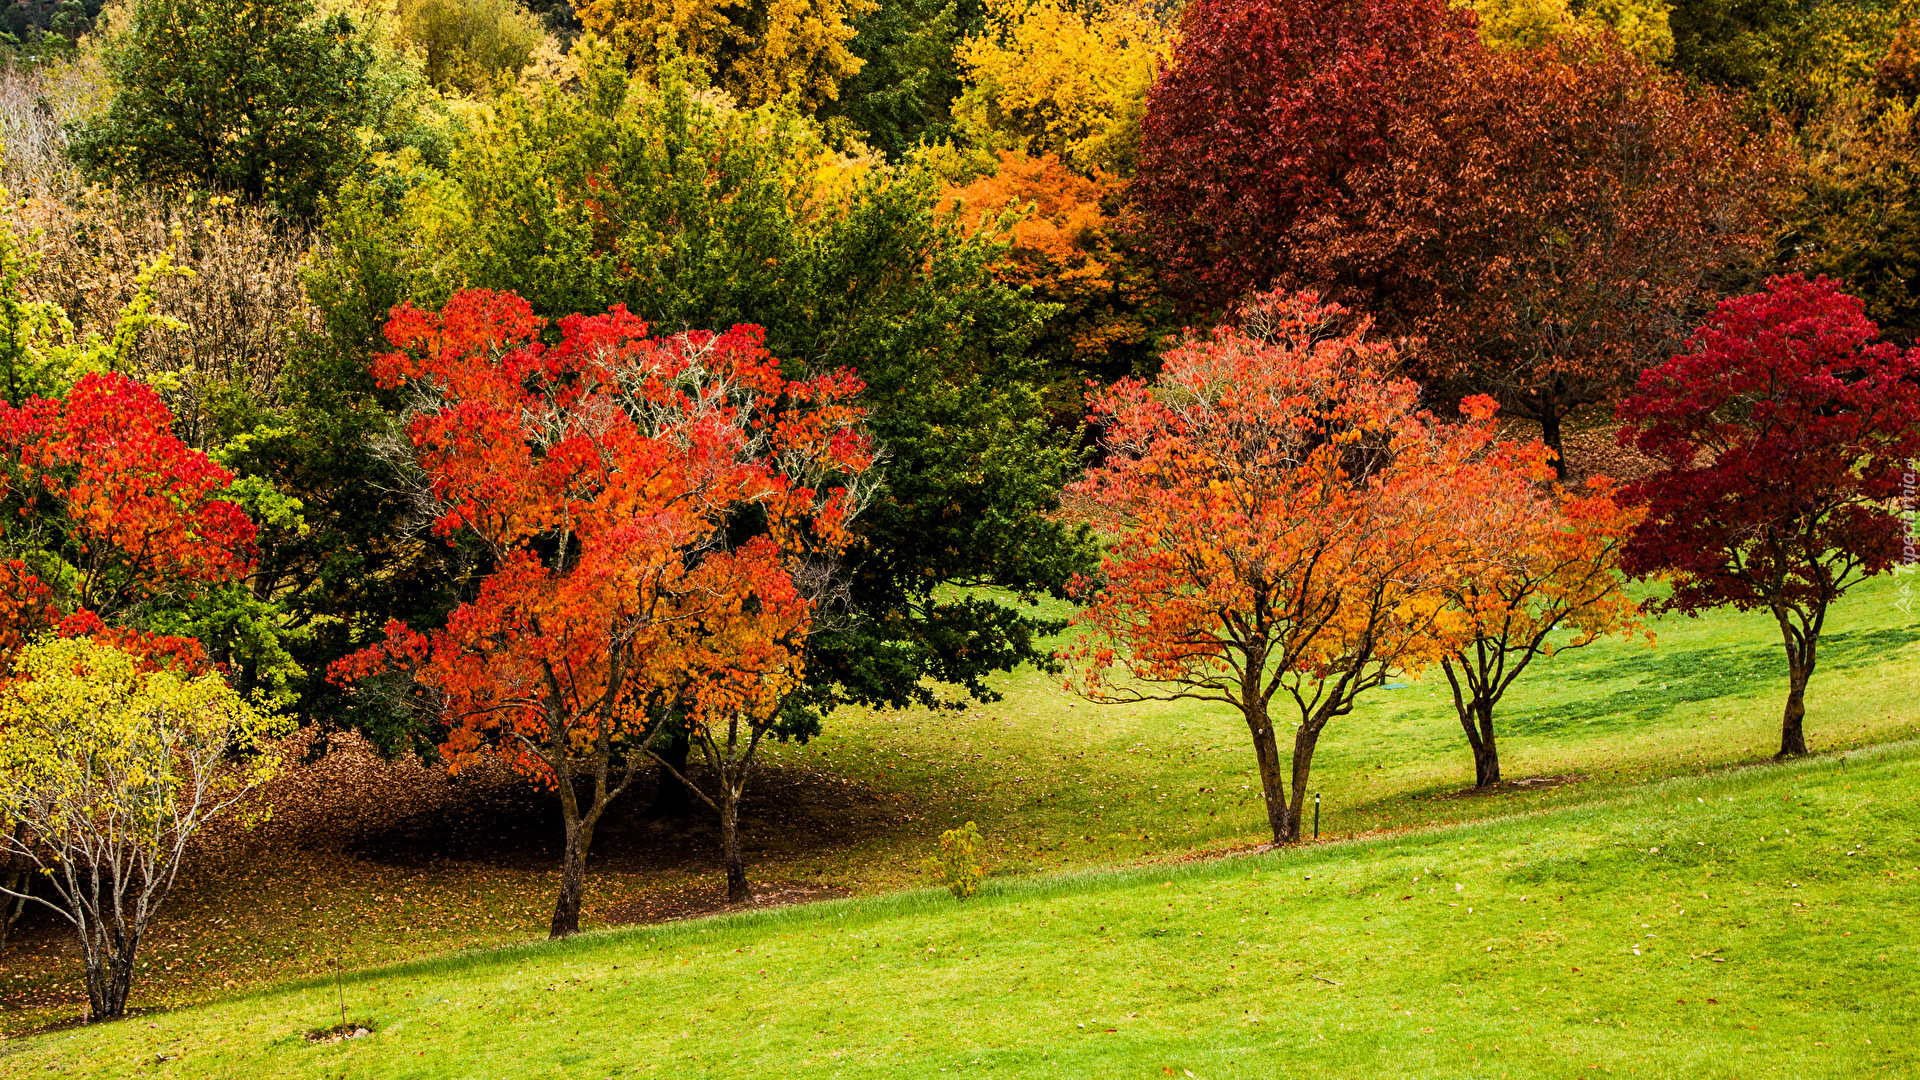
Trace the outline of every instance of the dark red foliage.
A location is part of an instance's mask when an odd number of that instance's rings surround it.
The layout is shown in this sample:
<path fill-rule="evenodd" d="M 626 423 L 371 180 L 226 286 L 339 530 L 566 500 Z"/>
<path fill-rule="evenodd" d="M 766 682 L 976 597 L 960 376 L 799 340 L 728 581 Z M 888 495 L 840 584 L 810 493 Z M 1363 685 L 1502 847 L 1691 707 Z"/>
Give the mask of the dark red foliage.
<path fill-rule="evenodd" d="M 1133 194 L 1172 270 L 1226 302 L 1275 278 L 1277 242 L 1301 214 L 1350 199 L 1345 177 L 1357 166 L 1385 161 L 1391 131 L 1405 108 L 1430 96 L 1433 83 L 1446 77 L 1451 54 L 1478 48 L 1473 15 L 1442 0 L 1196 0 L 1184 16 L 1176 61 L 1152 87 L 1141 131 L 1141 162 Z"/>
<path fill-rule="evenodd" d="M 1484 49 L 1461 24 L 1462 15 L 1403 0 L 1327 6 L 1204 1 L 1190 18 L 1178 63 L 1156 86 L 1143 125 L 1142 163 L 1134 194 L 1159 251 L 1192 306 L 1214 309 L 1269 283 L 1322 290 L 1340 304 L 1377 313 L 1381 330 L 1425 342 L 1406 354 L 1408 372 L 1432 386 L 1495 395 L 1505 412 L 1537 421 L 1556 452 L 1560 419 L 1628 388 L 1647 360 L 1676 350 L 1726 277 L 1764 247 L 1773 144 L 1735 125 L 1728 101 L 1683 87 L 1609 41 L 1579 40 L 1531 51 Z M 1273 13 L 1271 28 L 1242 23 L 1256 9 Z M 1383 18 L 1394 27 L 1377 41 L 1364 36 Z M 1297 25 L 1304 11 L 1321 21 Z"/>
<path fill-rule="evenodd" d="M 1890 570 L 1901 555 L 1903 524 L 1898 505 L 1920 449 L 1920 352 L 1877 341 L 1878 327 L 1864 315 L 1863 303 L 1823 277 L 1810 282 L 1796 275 L 1771 279 L 1765 292 L 1724 301 L 1682 354 L 1643 375 L 1636 391 L 1620 408 L 1622 436 L 1665 467 L 1623 491 L 1649 509 L 1623 551 L 1623 567 L 1633 574 L 1667 574 L 1673 587 L 1664 607 L 1690 613 L 1721 605 L 1772 612 L 1783 633 L 1791 673 L 1781 754 L 1806 752 L 1800 725 L 1804 687 L 1814 668 L 1819 634 L 1828 605 L 1859 579 Z"/>

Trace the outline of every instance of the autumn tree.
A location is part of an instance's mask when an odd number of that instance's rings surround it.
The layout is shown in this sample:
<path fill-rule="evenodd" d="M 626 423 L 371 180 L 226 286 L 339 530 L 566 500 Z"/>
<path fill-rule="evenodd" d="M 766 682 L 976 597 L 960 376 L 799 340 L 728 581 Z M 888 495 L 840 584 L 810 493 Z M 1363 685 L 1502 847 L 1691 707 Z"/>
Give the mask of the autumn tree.
<path fill-rule="evenodd" d="M 1263 28 L 1247 22 L 1270 5 L 1246 0 L 1206 0 L 1190 11 L 1178 63 L 1150 97 L 1136 198 L 1193 304 L 1216 307 L 1246 289 L 1273 282 L 1324 287 L 1333 300 L 1380 313 L 1385 331 L 1425 340 L 1408 369 L 1441 392 L 1493 394 L 1506 413 L 1535 421 L 1558 454 L 1561 422 L 1576 409 L 1609 400 L 1629 386 L 1648 358 L 1675 349 L 1706 303 L 1763 255 L 1779 157 L 1734 121 L 1730 103 L 1709 92 L 1693 93 L 1605 39 L 1565 38 L 1535 50 L 1488 50 L 1450 13 L 1408 0 L 1339 5 L 1321 24 L 1287 13 Z"/>
<path fill-rule="evenodd" d="M 273 775 L 278 763 L 267 746 L 289 728 L 283 719 L 259 712 L 215 672 L 190 673 L 158 667 L 140 657 L 94 640 L 45 638 L 22 650 L 0 695 L 0 851 L 33 867 L 46 891 L 1 889 L 0 893 L 42 904 L 74 927 L 79 940 L 91 1017 L 98 1021 L 124 1015 L 139 946 L 175 883 L 186 847 L 215 818 L 244 812 L 243 799 Z"/>
<path fill-rule="evenodd" d="M 1055 155 L 1084 173 L 1099 169 L 1125 176 L 1132 173 L 1148 88 L 1172 51 L 1173 34 L 1159 10 L 1147 4 L 1121 3 L 1090 7 L 1048 0 L 987 0 L 985 32 L 968 38 L 955 49 L 957 62 L 969 85 L 955 105 L 956 121 L 974 142 L 993 148 L 1018 150 L 1034 156 Z"/>
<path fill-rule="evenodd" d="M 146 628 L 154 611 L 243 576 L 253 560 L 255 527 L 243 510 L 225 497 L 232 473 L 180 441 L 172 432 L 172 415 L 153 389 L 119 374 L 85 375 L 61 398 L 31 398 L 18 408 L 0 405 L 0 465 L 7 521 L 0 535 L 0 652 L 9 655 L 38 634 L 95 635 L 145 655 L 168 654 L 197 663 L 204 659 L 198 641 Z"/>
<path fill-rule="evenodd" d="M 1625 498 L 1648 507 L 1623 549 L 1622 566 L 1636 574 L 1665 576 L 1672 584 L 1660 607 L 1692 614 L 1723 605 L 1771 613 L 1780 631 L 1789 668 L 1779 758 L 1805 754 L 1805 696 L 1828 607 L 1854 583 L 1892 568 L 1900 556 L 1904 522 L 1894 504 L 1920 447 L 1920 352 L 1877 341 L 1877 327 L 1864 315 L 1861 302 L 1822 277 L 1809 282 L 1798 276 L 1770 278 L 1765 291 L 1724 301 L 1678 356 L 1643 375 L 1634 394 L 1620 406 L 1621 438 L 1661 464 L 1660 470 L 1624 489 Z"/>
<path fill-rule="evenodd" d="M 1911 342 L 1920 337 L 1920 212 L 1910 195 L 1920 178 L 1920 123 L 1916 123 L 1920 70 L 1914 46 L 1920 45 L 1920 23 L 1895 38 L 1871 91 L 1863 87 L 1844 92 L 1798 129 L 1794 179 L 1802 197 L 1795 203 L 1782 244 L 1796 255 L 1794 266 L 1808 273 L 1823 273 L 1840 281 L 1866 305 L 1866 313 L 1889 339 Z"/>
<path fill-rule="evenodd" d="M 1552 471 L 1542 444 L 1530 449 L 1503 445 L 1501 468 L 1483 470 L 1479 477 L 1488 487 L 1472 493 L 1480 507 L 1474 527 L 1465 534 L 1460 573 L 1447 581 L 1443 592 L 1463 623 L 1440 661 L 1450 687 L 1457 714 L 1474 757 L 1476 786 L 1489 787 L 1502 779 L 1493 713 L 1504 695 L 1536 659 L 1590 644 L 1609 634 L 1629 635 L 1638 627 L 1639 603 L 1627 596 L 1618 560 L 1638 510 L 1621 504 L 1608 481 L 1599 477 L 1584 491 L 1565 491 L 1543 486 Z"/>
<path fill-rule="evenodd" d="M 400 40 L 424 53 L 422 75 L 430 85 L 474 96 L 490 97 L 504 85 L 511 83 L 530 62 L 545 36 L 542 19 L 515 0 L 405 0 L 398 7 Z"/>
<path fill-rule="evenodd" d="M 855 32 L 851 21 L 875 8 L 873 0 L 810 0 L 737 4 L 713 0 L 697 0 L 691 3 L 650 0 L 589 0 L 579 7 L 579 19 L 642 70 L 652 70 L 665 58 L 681 54 L 702 67 L 715 84 L 743 105 L 760 106 L 791 98 L 806 111 L 838 98 L 840 83 L 859 72 L 864 62 L 849 47 Z"/>
<path fill-rule="evenodd" d="M 455 769 L 492 755 L 556 789 L 566 843 L 552 936 L 577 931 L 587 856 L 596 824 L 670 724 L 686 724 L 715 767 L 719 792 L 697 792 L 721 813 L 731 895 L 749 898 L 737 837 L 737 808 L 757 748 L 801 676 L 812 601 L 795 581 L 824 585 L 857 500 L 848 485 L 869 463 L 849 398 L 860 386 L 846 373 L 785 380 L 751 328 L 650 338 L 645 324 L 618 307 L 605 316 L 564 318 L 551 348 L 538 341 L 545 324 L 518 296 L 475 290 L 457 293 L 439 313 L 399 307 L 386 333 L 398 351 L 377 358 L 376 373 L 385 385 L 405 384 L 416 398 L 406 430 L 437 509 L 436 531 L 465 536 L 485 550 L 492 569 L 441 629 L 421 631 L 392 621 L 385 641 L 341 662 L 335 675 L 426 710 L 445 732 L 442 749 Z"/>
<path fill-rule="evenodd" d="M 779 108 L 743 110 L 699 94 L 670 67 L 637 74 L 584 38 L 571 54 L 580 82 L 504 101 L 487 127 L 459 149 L 445 177 L 421 185 L 396 207 L 377 189 L 353 188 L 343 200 L 321 284 L 336 345 L 319 358 L 349 387 L 348 357 L 401 300 L 436 309 L 463 284 L 516 292 L 547 319 L 619 305 L 663 329 L 758 324 L 787 372 L 859 371 L 867 428 L 886 451 L 871 504 L 852 524 L 853 541 L 845 553 L 846 604 L 808 635 L 807 693 L 816 721 L 838 704 L 953 706 L 995 693 L 988 675 L 1025 663 L 1052 664 L 1045 637 L 1060 625 L 1036 604 L 1091 561 L 1086 530 L 1055 515 L 1061 489 L 1085 460 L 1073 432 L 1050 425 L 1041 391 L 1050 373 L 1030 347 L 1052 310 L 998 276 L 1008 247 L 997 225 L 973 230 L 958 212 L 941 212 L 939 180 L 910 161 L 895 167 L 831 151 L 813 125 Z M 426 626 L 445 580 L 422 573 L 418 589 L 398 588 L 383 564 L 411 574 L 421 563 L 369 563 L 355 594 L 330 610 L 349 625 L 380 625 L 383 610 L 411 608 Z M 338 528 L 366 536 L 370 558 L 392 542 L 352 517 L 353 501 L 342 500 Z M 340 431 L 365 420 L 361 402 L 383 400 L 375 387 L 342 395 Z M 397 741 L 406 727 L 380 714 L 339 709 L 343 722 L 369 722 Z M 351 493 L 383 509 L 394 505 L 376 482 L 354 480 Z M 347 453 L 327 440 L 309 445 L 326 460 Z"/>
<path fill-rule="evenodd" d="M 1498 48 L 1536 48 L 1568 34 L 1612 34 L 1630 51 L 1652 61 L 1670 58 L 1675 43 L 1669 23 L 1669 5 L 1662 0 L 1604 0 L 1574 4 L 1564 0 L 1470 0 L 1465 4 L 1477 17 L 1479 35 L 1484 44 Z"/>
<path fill-rule="evenodd" d="M 1461 535 L 1471 526 L 1477 457 L 1491 439 L 1491 403 L 1473 398 L 1464 424 L 1445 424 L 1418 410 L 1418 387 L 1391 374 L 1395 347 L 1366 337 L 1364 325 L 1335 334 L 1328 327 L 1347 313 L 1308 295 L 1267 294 L 1240 311 L 1239 322 L 1170 350 L 1156 384 L 1127 379 L 1089 399 L 1105 458 L 1080 488 L 1111 516 L 1120 537 L 1097 577 L 1084 582 L 1072 689 L 1101 702 L 1185 699 L 1233 707 L 1248 725 L 1274 842 L 1297 842 L 1315 747 L 1328 724 L 1395 672 L 1415 671 L 1444 655 L 1453 622 L 1443 591 L 1461 556 Z M 1283 762 L 1277 732 L 1292 719 L 1291 768 Z"/>

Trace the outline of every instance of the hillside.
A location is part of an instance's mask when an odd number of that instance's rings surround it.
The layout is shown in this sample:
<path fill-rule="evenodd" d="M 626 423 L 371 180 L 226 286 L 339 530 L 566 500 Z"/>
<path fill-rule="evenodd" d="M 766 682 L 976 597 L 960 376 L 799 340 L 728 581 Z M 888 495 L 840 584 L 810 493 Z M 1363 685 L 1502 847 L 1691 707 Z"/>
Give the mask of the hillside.
<path fill-rule="evenodd" d="M 1908 924 L 1920 891 L 1920 742 L 1649 785 L 1609 802 L 1298 851 L 1001 882 L 967 904 L 931 890 L 584 937 L 347 975 L 163 1015 L 5 1044 L 12 1075 L 361 1077 L 598 1076 L 931 1076 L 935 1071 L 1028 1077 L 1159 1076 L 1585 1075 L 1850 1077 L 1906 1074 L 1920 1062 L 1909 1035 L 1920 1015 L 1912 994 L 1920 964 Z M 374 1033 L 360 1041 L 312 1046 L 301 1032 L 336 1024 L 340 1004 Z"/>

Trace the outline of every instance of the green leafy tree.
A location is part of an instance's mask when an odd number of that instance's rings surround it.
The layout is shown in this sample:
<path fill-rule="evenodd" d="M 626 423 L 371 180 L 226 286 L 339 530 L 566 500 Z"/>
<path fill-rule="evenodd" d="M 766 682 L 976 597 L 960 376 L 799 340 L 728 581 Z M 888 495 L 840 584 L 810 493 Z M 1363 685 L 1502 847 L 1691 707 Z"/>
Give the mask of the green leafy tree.
<path fill-rule="evenodd" d="M 175 190 L 212 190 L 275 203 L 298 215 L 310 215 L 360 159 L 357 131 L 374 109 L 373 55 L 345 14 L 315 20 L 312 0 L 139 0 L 127 34 L 107 51 L 107 68 L 116 93 L 106 113 L 73 127 L 69 152 L 77 163 L 95 177 L 129 180 Z"/>
<path fill-rule="evenodd" d="M 158 670 L 133 654 L 84 638 L 43 640 L 22 651 L 0 708 L 0 850 L 33 866 L 51 894 L 18 893 L 53 910 L 75 928 L 81 949 L 92 1018 L 109 1019 L 124 1015 L 138 950 L 149 925 L 171 890 L 189 841 L 215 817 L 242 811 L 246 797 L 273 774 L 276 761 L 261 751 L 287 728 L 283 720 L 254 708 L 218 675 Z"/>
<path fill-rule="evenodd" d="M 1669 18 L 1674 44 L 1671 66 L 1694 80 L 1747 93 L 1754 117 L 1777 111 L 1796 124 L 1812 116 L 1845 90 L 1869 83 L 1896 30 L 1920 11 L 1914 0 L 1863 3 L 1856 0 L 1675 0 Z"/>
<path fill-rule="evenodd" d="M 399 9 L 401 38 L 424 53 L 424 76 L 430 84 L 474 96 L 486 97 L 513 80 L 529 64 L 545 33 L 542 18 L 530 12 L 516 0 L 403 0 Z"/>
<path fill-rule="evenodd" d="M 920 141 L 935 142 L 952 134 L 952 106 L 962 89 L 954 53 L 961 34 L 961 6 L 953 0 L 894 0 L 855 17 L 853 24 L 856 34 L 847 47 L 862 62 L 857 72 L 843 81 L 838 99 L 824 104 L 818 114 L 831 133 L 853 135 L 897 161 Z"/>

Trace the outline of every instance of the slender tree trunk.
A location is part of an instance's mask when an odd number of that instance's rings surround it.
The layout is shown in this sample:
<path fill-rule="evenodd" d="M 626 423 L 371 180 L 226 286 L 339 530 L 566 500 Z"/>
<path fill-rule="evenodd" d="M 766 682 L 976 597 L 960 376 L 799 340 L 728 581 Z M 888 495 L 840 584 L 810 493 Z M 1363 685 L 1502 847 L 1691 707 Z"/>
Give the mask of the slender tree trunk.
<path fill-rule="evenodd" d="M 1811 673 L 1809 667 L 1790 653 L 1789 692 L 1783 718 L 1781 745 L 1775 759 L 1783 759 L 1808 754 L 1803 727 L 1805 713 L 1804 694 Z"/>
<path fill-rule="evenodd" d="M 561 882 L 550 930 L 550 939 L 564 938 L 579 930 L 579 916 L 584 893 L 584 868 L 597 816 L 582 815 L 571 769 L 558 769 L 557 786 L 561 802 L 565 840 Z"/>
<path fill-rule="evenodd" d="M 1289 814 L 1285 776 L 1282 771 L 1274 732 L 1269 716 L 1256 702 L 1246 712 L 1246 719 L 1250 729 L 1266 808 L 1275 845 L 1290 843 L 1297 839 L 1297 823 Z"/>
<path fill-rule="evenodd" d="M 1293 787 L 1290 816 L 1293 832 L 1290 842 L 1298 842 L 1302 839 L 1300 827 L 1305 808 L 1305 801 L 1309 784 L 1312 758 L 1324 721 L 1322 717 L 1317 716 L 1303 723 L 1296 729 L 1292 762 L 1292 781 Z"/>
<path fill-rule="evenodd" d="M 1804 735 L 1805 692 L 1816 665 L 1818 636 L 1825 612 L 1823 607 L 1814 612 L 1808 624 L 1796 627 L 1788 613 L 1776 610 L 1775 614 L 1782 630 L 1789 667 L 1789 693 L 1783 716 L 1781 744 L 1775 760 L 1805 755 L 1808 751 Z"/>
<path fill-rule="evenodd" d="M 1497 785 L 1501 779 L 1499 758 L 1493 723 L 1493 702 L 1483 697 L 1476 697 L 1467 705 L 1467 711 L 1459 716 L 1474 757 L 1477 787 L 1484 788 Z"/>
<path fill-rule="evenodd" d="M 694 811 L 694 802 L 688 790 L 678 777 L 686 774 L 692 741 L 683 733 L 679 733 L 667 744 L 654 752 L 672 768 L 663 766 L 658 769 L 659 779 L 656 795 L 647 812 L 647 816 L 678 819 L 690 817 Z"/>
<path fill-rule="evenodd" d="M 135 935 L 123 936 L 111 930 L 93 926 L 82 930 L 86 968 L 85 979 L 91 1021 L 116 1019 L 124 1015 L 133 977 L 135 956 L 139 938 Z M 84 940 L 89 933 L 95 940 Z"/>
<path fill-rule="evenodd" d="M 584 871 L 586 847 L 576 826 L 569 822 L 567 829 L 560 888 L 550 928 L 550 938 L 557 939 L 567 937 L 578 931 L 580 910 L 584 891 Z"/>
<path fill-rule="evenodd" d="M 1561 417 L 1558 412 L 1557 400 L 1550 390 L 1544 390 L 1540 396 L 1541 405 L 1540 418 L 1543 443 L 1553 451 L 1555 456 L 1554 464 L 1557 479 L 1564 484 L 1569 479 L 1570 471 L 1565 457 L 1561 425 Z"/>
<path fill-rule="evenodd" d="M 739 836 L 738 822 L 740 785 L 733 784 L 727 777 L 722 777 L 721 792 L 722 796 L 721 823 L 723 854 L 727 874 L 728 902 L 736 904 L 750 902 L 753 896 L 747 880 Z"/>

